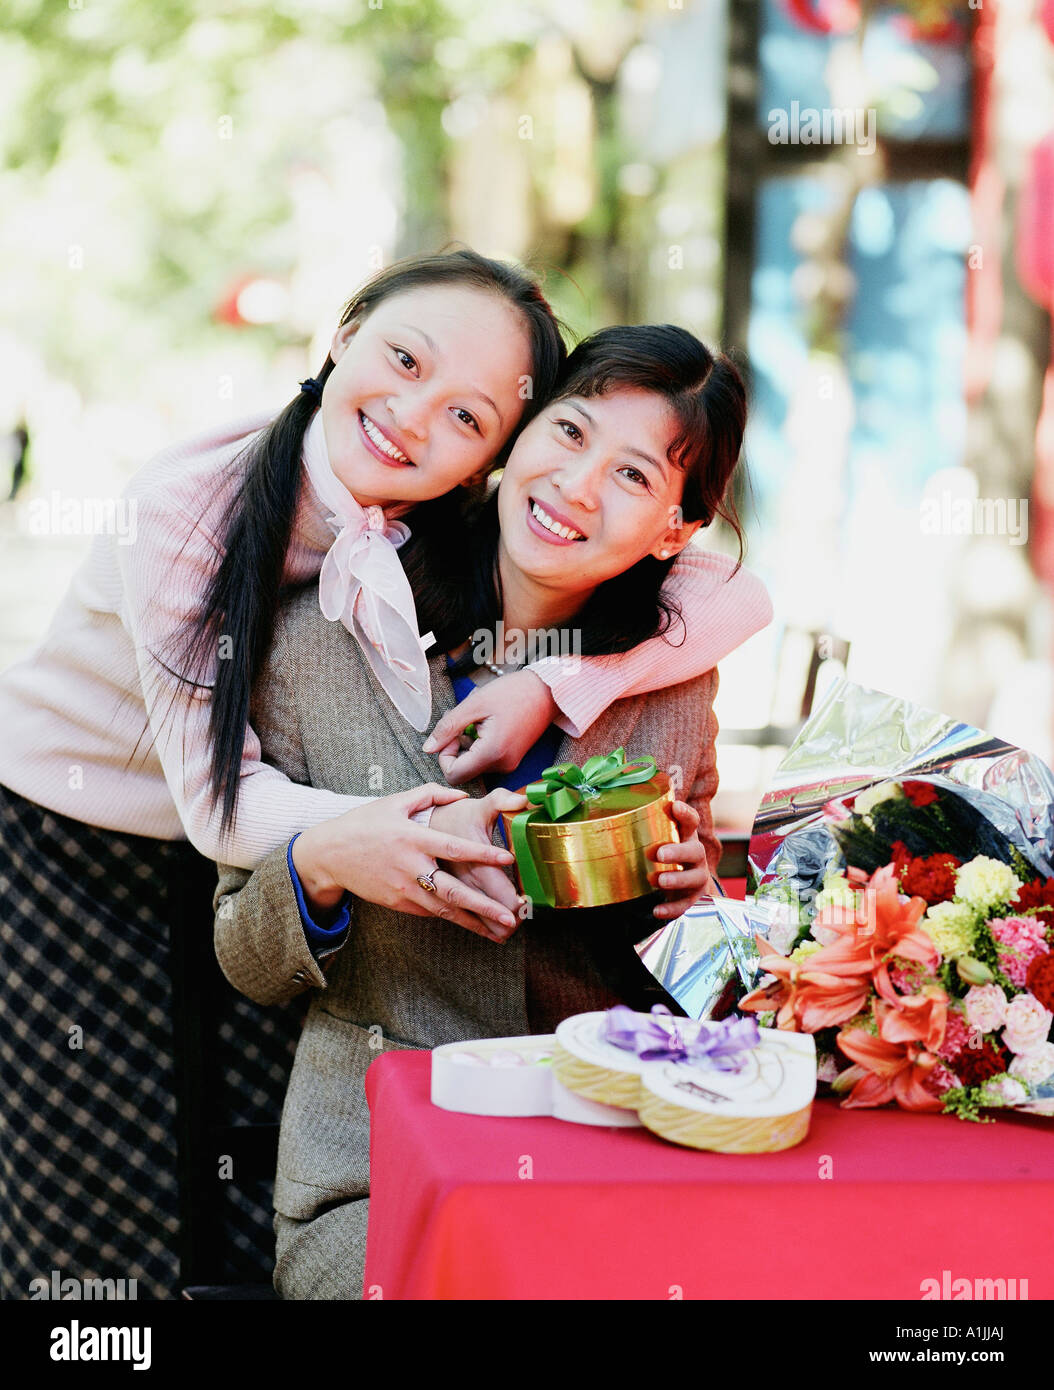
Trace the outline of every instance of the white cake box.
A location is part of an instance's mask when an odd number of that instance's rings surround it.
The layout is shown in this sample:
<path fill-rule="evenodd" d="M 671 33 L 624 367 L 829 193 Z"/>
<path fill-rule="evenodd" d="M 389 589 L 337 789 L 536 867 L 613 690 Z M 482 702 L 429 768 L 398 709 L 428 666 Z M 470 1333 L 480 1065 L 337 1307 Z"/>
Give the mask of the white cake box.
<path fill-rule="evenodd" d="M 611 1127 L 641 1127 L 636 1112 L 594 1102 L 570 1092 L 555 1079 L 551 1065 L 556 1035 L 534 1035 L 521 1037 L 476 1040 L 442 1045 L 432 1051 L 431 1100 L 438 1107 L 467 1114 L 510 1117 L 549 1116 L 574 1123 Z"/>
<path fill-rule="evenodd" d="M 582 1100 L 635 1113 L 640 1097 L 640 1078 L 650 1064 L 633 1053 L 606 1041 L 601 1035 L 607 1016 L 606 1011 L 595 1011 L 572 1016 L 560 1023 L 556 1031 L 553 1073 L 555 1078 Z"/>
<path fill-rule="evenodd" d="M 780 1151 L 801 1142 L 807 1136 L 816 1086 L 816 1059 L 813 1035 L 761 1028 L 759 1044 L 743 1055 L 740 1070 L 723 1071 L 686 1062 L 660 1062 L 649 1065 L 642 1076 L 639 1115 L 645 1126 L 668 1140 L 685 1146 L 727 1153 L 756 1153 Z"/>
<path fill-rule="evenodd" d="M 442 1109 L 480 1116 L 505 1117 L 550 1116 L 575 1123 L 608 1127 L 646 1127 L 679 1145 L 728 1153 L 774 1152 L 797 1144 L 807 1135 L 815 1089 L 815 1049 L 812 1036 L 761 1028 L 759 1043 L 742 1054 L 739 1069 L 727 1071 L 690 1061 L 645 1060 L 599 1036 L 607 1015 L 602 1011 L 572 1016 L 560 1024 L 556 1034 L 472 1040 L 441 1045 L 432 1051 L 431 1100 Z"/>
<path fill-rule="evenodd" d="M 534 1035 L 521 1037 L 481 1039 L 442 1045 L 432 1050 L 431 1102 L 443 1109 L 478 1115 L 516 1117 L 551 1115 L 553 1111 L 551 1062 L 555 1035 Z"/>

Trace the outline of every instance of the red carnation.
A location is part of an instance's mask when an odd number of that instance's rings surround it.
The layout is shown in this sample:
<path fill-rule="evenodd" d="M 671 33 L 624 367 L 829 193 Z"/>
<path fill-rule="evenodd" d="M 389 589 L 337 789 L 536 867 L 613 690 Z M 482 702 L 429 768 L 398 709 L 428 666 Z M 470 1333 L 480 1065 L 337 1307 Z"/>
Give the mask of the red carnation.
<path fill-rule="evenodd" d="M 914 858 L 908 864 L 901 880 L 903 891 L 910 895 L 923 897 L 929 906 L 951 900 L 955 893 L 955 872 L 962 862 L 953 855 L 939 853 L 925 857 Z"/>
<path fill-rule="evenodd" d="M 899 880 L 912 860 L 912 855 L 903 842 L 897 840 L 892 843 L 892 861 L 896 878 Z"/>
<path fill-rule="evenodd" d="M 1009 1054 L 1005 1048 L 991 1041 L 986 1041 L 981 1048 L 966 1047 L 956 1057 L 953 1064 L 955 1073 L 963 1085 L 968 1087 L 980 1085 L 987 1080 L 1006 1071 L 1009 1061 Z"/>
<path fill-rule="evenodd" d="M 1013 904 L 1015 912 L 1019 913 L 1031 908 L 1046 906 L 1054 907 L 1054 878 L 1044 881 L 1037 878 L 1025 883 L 1019 890 Z"/>
<path fill-rule="evenodd" d="M 1054 954 L 1049 953 L 1036 957 L 1029 966 L 1026 977 L 1026 987 L 1031 993 L 1045 1008 L 1054 1011 Z"/>
<path fill-rule="evenodd" d="M 917 807 L 925 807 L 938 799 L 938 792 L 931 784 L 917 781 L 904 781 L 902 785 L 903 792 L 910 802 Z"/>

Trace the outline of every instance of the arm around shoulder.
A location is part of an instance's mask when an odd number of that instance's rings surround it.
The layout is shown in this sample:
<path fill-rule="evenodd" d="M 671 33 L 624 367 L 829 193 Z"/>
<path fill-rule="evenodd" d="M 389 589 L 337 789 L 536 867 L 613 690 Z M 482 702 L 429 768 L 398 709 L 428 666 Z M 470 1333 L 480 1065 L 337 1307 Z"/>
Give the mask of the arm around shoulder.
<path fill-rule="evenodd" d="M 628 652 L 616 656 L 586 657 L 570 661 L 552 657 L 530 667 L 549 687 L 562 715 L 556 722 L 573 736 L 580 736 L 611 703 L 622 698 L 656 691 L 700 677 L 772 621 L 772 602 L 762 579 L 721 553 L 690 546 L 678 555 L 661 591 L 681 615 L 673 620 L 669 633 L 650 638 Z"/>

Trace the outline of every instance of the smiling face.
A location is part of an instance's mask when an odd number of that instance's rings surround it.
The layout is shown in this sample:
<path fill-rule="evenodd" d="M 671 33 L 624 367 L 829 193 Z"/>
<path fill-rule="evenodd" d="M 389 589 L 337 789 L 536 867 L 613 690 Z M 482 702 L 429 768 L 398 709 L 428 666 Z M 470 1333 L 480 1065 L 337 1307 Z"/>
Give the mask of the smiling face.
<path fill-rule="evenodd" d="M 585 600 L 597 586 L 628 569 L 649 554 L 663 559 L 683 548 L 701 523 L 679 521 L 684 474 L 666 456 L 678 430 L 675 416 L 663 396 L 637 388 L 621 387 L 599 396 L 565 398 L 544 409 L 523 431 L 506 465 L 499 490 L 500 548 L 503 583 L 515 577 Z"/>
<path fill-rule="evenodd" d="M 429 500 L 486 471 L 518 423 L 524 407 L 520 381 L 532 373 L 529 333 L 520 312 L 497 295 L 458 284 L 412 289 L 386 297 L 363 320 L 339 328 L 330 353 L 336 365 L 325 382 L 321 406 L 324 433 L 333 471 L 362 506 Z"/>

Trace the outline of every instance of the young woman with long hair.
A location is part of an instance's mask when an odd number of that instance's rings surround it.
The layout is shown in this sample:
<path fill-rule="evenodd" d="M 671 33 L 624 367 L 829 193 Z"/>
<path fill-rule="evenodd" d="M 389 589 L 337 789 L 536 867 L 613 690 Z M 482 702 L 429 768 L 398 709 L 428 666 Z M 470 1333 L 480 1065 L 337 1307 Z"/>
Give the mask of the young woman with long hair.
<path fill-rule="evenodd" d="M 348 304 L 323 367 L 277 416 L 233 424 L 167 450 L 138 474 L 125 493 L 137 519 L 135 544 L 98 535 L 37 651 L 0 676 L 0 1086 L 0 1278 L 5 1298 L 25 1297 L 33 1279 L 50 1273 L 136 1278 L 141 1297 L 176 1293 L 177 1177 L 169 948 L 172 930 L 195 928 L 198 906 L 176 921 L 179 892 L 196 875 L 199 852 L 249 870 L 298 831 L 369 803 L 361 847 L 382 874 L 361 890 L 386 894 L 388 873 L 414 884 L 422 863 L 461 861 L 482 873 L 507 859 L 499 848 L 432 831 L 427 818 L 456 793 L 434 784 L 394 802 L 371 784 L 352 794 L 299 784 L 261 758 L 260 732 L 248 719 L 250 694 L 267 661 L 279 605 L 291 588 L 315 579 L 328 617 L 352 634 L 380 685 L 418 732 L 427 726 L 426 652 L 396 555 L 409 530 L 422 544 L 459 534 L 465 489 L 501 462 L 516 432 L 550 395 L 565 357 L 559 329 L 534 280 L 517 269 L 464 251 L 400 263 L 376 275 Z M 474 709 L 481 748 L 527 746 L 553 718 L 582 729 L 642 674 L 629 655 L 620 669 L 586 658 L 577 672 L 542 664 L 494 684 L 489 710 Z M 752 575 L 685 563 L 668 576 L 672 601 L 695 616 L 671 663 L 710 664 L 768 618 L 767 596 Z M 248 1123 L 274 1117 L 295 1023 L 232 1000 L 224 1021 L 226 1109 Z M 510 920 L 508 904 L 457 878 L 457 864 L 442 883 L 457 905 L 418 891 L 406 912 L 450 911 L 478 932 Z M 230 1187 L 251 1269 L 267 1207 L 261 1193 Z"/>

